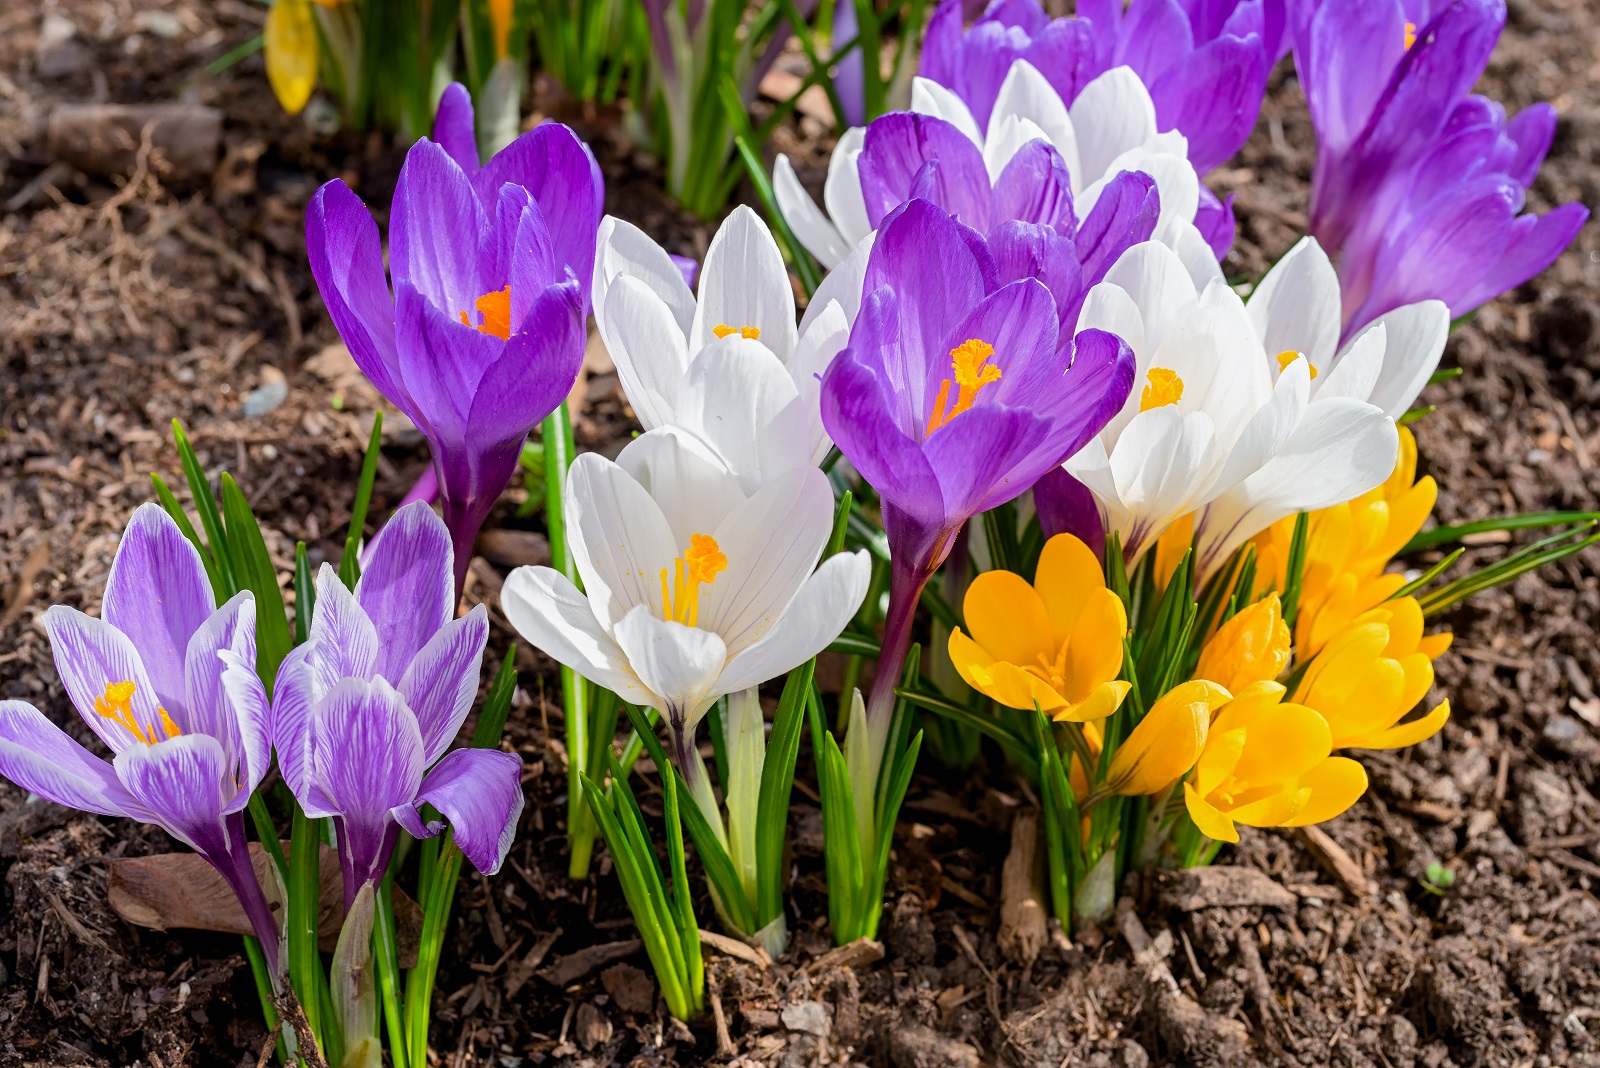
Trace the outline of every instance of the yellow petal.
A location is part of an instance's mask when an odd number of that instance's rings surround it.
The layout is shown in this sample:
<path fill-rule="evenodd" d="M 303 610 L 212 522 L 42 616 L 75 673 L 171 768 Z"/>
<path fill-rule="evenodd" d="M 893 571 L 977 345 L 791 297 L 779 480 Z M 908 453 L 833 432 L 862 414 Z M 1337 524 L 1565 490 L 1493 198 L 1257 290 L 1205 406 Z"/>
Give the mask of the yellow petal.
<path fill-rule="evenodd" d="M 1438 733 L 1450 716 L 1450 705 L 1447 699 L 1425 716 L 1381 731 L 1357 737 L 1339 743 L 1339 748 L 1353 748 L 1378 750 L 1403 748 L 1420 742 Z"/>
<path fill-rule="evenodd" d="M 1009 663 L 996 660 L 957 627 L 951 634 L 947 645 L 952 664 L 967 685 L 1006 706 L 1021 709 L 1032 709 L 1036 703 L 1047 712 L 1069 703 L 1041 680 Z"/>
<path fill-rule="evenodd" d="M 1131 688 L 1131 683 L 1120 680 L 1103 683 L 1095 687 L 1082 702 L 1063 708 L 1056 712 L 1054 718 L 1059 721 L 1079 722 L 1088 724 L 1102 721 L 1117 710 Z"/>
<path fill-rule="evenodd" d="M 1390 635 L 1383 655 L 1394 658 L 1400 658 L 1415 650 L 1422 636 L 1423 616 L 1420 606 L 1414 597 L 1408 596 L 1387 601 L 1384 606 L 1390 613 L 1389 625 Z"/>
<path fill-rule="evenodd" d="M 1275 679 L 1288 665 L 1290 657 L 1290 632 L 1282 617 L 1280 602 L 1275 592 L 1240 611 L 1222 625 L 1202 649 L 1194 676 L 1212 680 L 1237 693 L 1254 682 Z"/>
<path fill-rule="evenodd" d="M 1239 842 L 1239 836 L 1231 820 L 1201 797 L 1192 784 L 1185 782 L 1184 787 L 1186 809 L 1198 829 L 1207 837 L 1214 840 L 1235 843 Z"/>
<path fill-rule="evenodd" d="M 1398 705 L 1402 715 L 1412 709 L 1425 698 L 1434 681 L 1434 673 L 1431 661 L 1422 653 L 1414 653 L 1398 659 L 1404 673 L 1405 683 Z"/>
<path fill-rule="evenodd" d="M 307 0 L 276 0 L 268 11 L 263 30 L 265 62 L 269 83 L 284 110 L 290 114 L 297 114 L 304 108 L 316 83 L 319 49 L 314 17 Z"/>
<path fill-rule="evenodd" d="M 963 605 L 965 619 L 971 637 L 993 658 L 1020 666 L 1035 665 L 1041 656 L 1051 660 L 1060 647 L 1053 639 L 1051 620 L 1039 596 L 1028 582 L 1016 574 L 1005 571 L 990 571 L 979 575 L 968 588 Z"/>
<path fill-rule="evenodd" d="M 1246 804 L 1230 809 L 1227 816 L 1234 821 L 1249 826 L 1261 827 L 1284 826 L 1302 811 L 1310 796 L 1310 790 L 1297 786 L 1285 788 L 1278 787 Z"/>
<path fill-rule="evenodd" d="M 1326 759 L 1332 748 L 1332 733 L 1325 720 L 1312 709 L 1297 704 L 1279 704 L 1261 712 L 1247 728 L 1247 745 L 1233 773 L 1240 780 L 1253 786 L 1289 781 L 1298 777 Z"/>
<path fill-rule="evenodd" d="M 1367 773 L 1359 762 L 1345 757 L 1330 757 L 1301 777 L 1299 786 L 1311 792 L 1306 804 L 1285 826 L 1305 826 L 1326 821 L 1346 812 L 1362 795 L 1368 787 Z"/>
<path fill-rule="evenodd" d="M 1447 631 L 1431 635 L 1426 635 L 1418 642 L 1418 651 L 1429 657 L 1430 660 L 1436 659 L 1449 649 L 1453 641 L 1453 634 Z"/>
<path fill-rule="evenodd" d="M 1079 539 L 1069 534 L 1061 534 L 1049 539 L 1042 550 L 1035 576 L 1034 587 L 1050 618 L 1055 649 L 1070 639 L 1085 606 L 1097 592 L 1105 590 L 1103 567 L 1093 551 Z"/>
<path fill-rule="evenodd" d="M 1246 744 L 1247 732 L 1243 729 L 1219 730 L 1214 723 L 1209 731 L 1204 749 L 1197 761 L 1193 781 L 1200 794 L 1207 797 L 1232 775 Z"/>
<path fill-rule="evenodd" d="M 1373 555 L 1382 567 L 1420 530 L 1436 504 L 1437 486 L 1433 478 L 1429 476 L 1420 480 L 1402 495 L 1391 502 L 1388 526 L 1380 543 L 1375 547 Z"/>
<path fill-rule="evenodd" d="M 1129 796 L 1152 794 L 1174 782 L 1193 766 L 1205 744 L 1212 710 L 1231 697 L 1224 688 L 1202 680 L 1183 683 L 1160 698 L 1114 753 L 1107 778 L 1113 792 Z"/>
<path fill-rule="evenodd" d="M 1127 631 L 1126 611 L 1120 598 L 1112 591 L 1103 589 L 1092 592 L 1079 616 L 1068 645 L 1066 695 L 1069 699 L 1082 700 L 1094 688 L 1117 677 L 1122 668 L 1124 649 L 1123 639 Z"/>

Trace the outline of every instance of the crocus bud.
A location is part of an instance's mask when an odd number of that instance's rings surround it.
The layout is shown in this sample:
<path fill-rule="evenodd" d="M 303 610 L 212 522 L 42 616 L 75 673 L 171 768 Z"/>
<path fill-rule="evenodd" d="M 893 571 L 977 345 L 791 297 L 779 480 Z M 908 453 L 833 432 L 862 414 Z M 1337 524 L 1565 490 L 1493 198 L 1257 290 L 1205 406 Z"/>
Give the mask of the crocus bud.
<path fill-rule="evenodd" d="M 1243 609 L 1222 625 L 1202 649 L 1195 677 L 1213 681 L 1235 693 L 1256 682 L 1273 680 L 1288 666 L 1290 658 L 1290 631 L 1283 619 L 1278 594 L 1273 593 Z"/>
<path fill-rule="evenodd" d="M 1205 745 L 1212 712 L 1232 698 L 1229 691 L 1213 682 L 1197 680 L 1180 684 L 1159 698 L 1129 736 L 1115 751 L 1105 784 L 1114 793 L 1127 796 L 1151 795 L 1161 791 L 1191 769 Z"/>

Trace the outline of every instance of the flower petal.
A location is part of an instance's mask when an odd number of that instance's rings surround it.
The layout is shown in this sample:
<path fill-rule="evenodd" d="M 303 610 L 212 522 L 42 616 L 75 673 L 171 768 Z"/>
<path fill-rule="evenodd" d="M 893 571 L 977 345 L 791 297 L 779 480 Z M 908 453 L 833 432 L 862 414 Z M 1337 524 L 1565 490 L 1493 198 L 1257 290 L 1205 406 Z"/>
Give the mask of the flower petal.
<path fill-rule="evenodd" d="M 417 501 L 400 508 L 382 528 L 370 548 L 353 596 L 366 618 L 374 624 L 377 656 L 372 670 L 394 683 L 404 674 L 415 656 L 454 615 L 453 554 L 449 529 L 425 502 Z"/>
<path fill-rule="evenodd" d="M 784 674 L 818 654 L 840 634 L 863 603 L 870 580 L 871 563 L 864 549 L 853 553 L 839 553 L 825 561 L 804 583 L 780 616 L 763 635 L 731 656 L 712 694 L 737 692 Z"/>
<path fill-rule="evenodd" d="M 628 667 L 624 652 L 596 620 L 590 603 L 565 576 L 547 567 L 524 567 L 515 568 L 508 576 L 501 595 L 501 606 L 513 628 L 540 651 L 575 670 L 579 675 L 633 703 L 654 704 L 653 698 Z"/>
<path fill-rule="evenodd" d="M 467 716 L 478 691 L 482 659 L 489 629 L 486 607 L 479 604 L 463 617 L 452 621 L 436 632 L 411 661 L 398 685 L 399 692 L 416 717 L 423 737 L 424 762 L 430 764 L 438 759 L 455 738 Z"/>
<path fill-rule="evenodd" d="M 694 719 L 700 712 L 727 660 L 726 645 L 716 633 L 655 617 L 647 606 L 641 605 L 628 613 L 615 627 L 615 636 L 630 665 L 641 681 L 659 700 L 655 703 L 670 719 L 675 730 L 692 730 Z"/>
<path fill-rule="evenodd" d="M 125 816 L 129 796 L 108 763 L 89 752 L 31 705 L 19 700 L 0 700 L 0 774 L 27 792 L 37 794 L 57 804 L 102 815 Z"/>
<path fill-rule="evenodd" d="M 68 696 L 84 720 L 115 754 L 151 738 L 164 737 L 157 696 L 135 649 L 128 637 L 107 623 L 66 606 L 56 605 L 44 612 L 42 619 L 51 643 L 54 662 Z M 124 682 L 135 684 L 130 701 L 131 715 L 141 734 L 138 738 L 124 726 L 97 711 L 97 703 L 103 699 L 108 685 Z"/>
<path fill-rule="evenodd" d="M 161 701 L 180 705 L 185 701 L 184 660 L 191 639 L 212 613 L 216 604 L 199 553 L 160 506 L 150 502 L 136 509 L 116 553 L 106 585 L 101 618 L 130 639 Z"/>
<path fill-rule="evenodd" d="M 758 339 L 784 362 L 792 355 L 797 337 L 793 289 L 778 246 L 767 226 L 749 206 L 739 205 L 722 224 L 709 246 L 699 277 L 698 304 L 689 335 L 689 351 L 696 352 L 718 339 L 713 330 L 722 325 L 738 331 L 748 326 L 759 330 Z"/>
<path fill-rule="evenodd" d="M 514 839 L 524 802 L 520 779 L 522 762 L 514 753 L 466 747 L 449 753 L 425 776 L 415 804 L 402 806 L 395 814 L 404 823 L 421 824 L 416 805 L 427 803 L 437 809 L 451 828 L 454 841 L 477 870 L 488 876 L 497 873 Z M 408 826 L 412 834 L 419 834 L 415 826 Z"/>
<path fill-rule="evenodd" d="M 776 159 L 773 172 L 773 185 L 779 209 L 794 235 L 821 264 L 826 269 L 831 270 L 849 254 L 850 248 L 844 237 L 818 206 L 799 180 L 787 156 L 780 153 Z"/>
<path fill-rule="evenodd" d="M 196 734 L 167 739 L 154 745 L 134 745 L 118 753 L 114 761 L 117 776 L 130 796 L 127 814 L 159 826 L 203 855 L 219 858 L 226 850 L 226 832 L 223 821 L 224 811 L 238 790 L 221 743 L 213 737 Z"/>

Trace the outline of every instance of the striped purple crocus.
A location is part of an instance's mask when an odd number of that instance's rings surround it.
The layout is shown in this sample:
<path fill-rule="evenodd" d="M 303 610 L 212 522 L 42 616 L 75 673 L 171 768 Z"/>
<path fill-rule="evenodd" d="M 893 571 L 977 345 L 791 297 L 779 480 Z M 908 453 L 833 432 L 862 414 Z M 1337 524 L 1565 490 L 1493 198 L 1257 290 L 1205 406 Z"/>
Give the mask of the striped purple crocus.
<path fill-rule="evenodd" d="M 599 169 L 587 147 L 565 126 L 549 122 L 524 135 L 479 167 L 471 109 L 464 90 L 452 85 L 441 102 L 435 140 L 422 139 L 408 151 L 391 206 L 388 273 L 377 227 L 362 200 L 337 179 L 317 190 L 307 211 L 307 246 L 311 267 L 330 315 L 357 363 L 381 393 L 413 421 L 430 443 L 445 517 L 455 544 L 455 588 L 459 594 L 477 532 L 514 472 L 528 432 L 565 399 L 579 370 L 586 337 L 584 327 L 603 192 Z"/>
<path fill-rule="evenodd" d="M 913 199 L 884 220 L 866 268 L 863 305 L 847 346 L 831 363 L 822 380 L 822 421 L 841 451 L 878 493 L 891 552 L 890 600 L 882 653 L 866 716 L 872 749 L 881 755 L 914 613 L 923 586 L 942 563 L 962 525 L 974 515 L 1014 499 L 1085 444 L 1121 408 L 1133 384 L 1133 354 L 1115 335 L 1089 330 L 1061 346 L 1056 301 L 1039 277 L 1049 236 L 1019 223 L 988 240 L 928 201 Z"/>
<path fill-rule="evenodd" d="M 429 507 L 419 502 L 401 508 L 379 534 L 355 590 L 347 590 L 331 566 L 325 564 L 316 581 L 317 598 L 307 640 L 290 652 L 279 669 L 273 698 L 273 737 L 283 778 L 309 816 L 331 818 L 337 834 L 347 905 L 365 888 L 381 881 L 401 829 L 421 838 L 439 834 L 445 823 L 423 821 L 421 806 L 430 804 L 449 824 L 465 857 L 480 871 L 493 874 L 503 861 L 523 806 L 518 757 L 490 749 L 450 749 L 476 695 L 489 624 L 483 605 L 455 619 L 451 533 Z"/>
<path fill-rule="evenodd" d="M 1548 104 L 1535 104 L 1508 119 L 1500 104 L 1469 92 L 1485 68 L 1506 19 L 1504 0 L 1453 0 L 1429 12 L 1412 0 L 1305 0 L 1292 6 L 1296 62 L 1317 136 L 1309 230 L 1336 259 L 1344 303 L 1344 334 L 1347 339 L 1389 310 L 1424 299 L 1442 299 L 1456 318 L 1547 269 L 1589 216 L 1581 204 L 1564 204 L 1541 216 L 1525 211 L 1527 191 L 1553 140 L 1557 114 Z"/>
<path fill-rule="evenodd" d="M 255 673 L 255 604 L 247 590 L 218 607 L 199 554 L 159 505 L 145 504 L 134 513 L 113 560 L 99 619 L 67 606 L 55 605 L 43 617 L 61 682 L 75 710 L 112 753 L 110 762 L 93 754 L 32 706 L 22 701 L 0 701 L 0 774 L 31 792 L 67 807 L 154 824 L 189 846 L 215 868 L 237 896 L 275 977 L 282 959 L 280 927 L 255 876 L 248 851 L 244 810 L 271 763 L 268 696 Z"/>

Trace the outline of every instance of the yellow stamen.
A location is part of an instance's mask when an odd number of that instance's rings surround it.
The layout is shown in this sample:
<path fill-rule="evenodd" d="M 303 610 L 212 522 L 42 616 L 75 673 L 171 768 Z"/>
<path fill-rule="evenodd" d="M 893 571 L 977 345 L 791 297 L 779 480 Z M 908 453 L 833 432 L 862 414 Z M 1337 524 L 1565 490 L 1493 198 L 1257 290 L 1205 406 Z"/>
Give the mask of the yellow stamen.
<path fill-rule="evenodd" d="M 1184 391 L 1184 381 L 1174 370 L 1154 366 L 1147 374 L 1148 383 L 1141 394 L 1140 412 L 1147 411 L 1157 407 L 1175 404 L 1182 399 Z"/>
<path fill-rule="evenodd" d="M 669 586 L 668 568 L 661 568 L 660 577 L 665 618 L 689 626 L 697 626 L 699 588 L 701 584 L 713 584 L 718 574 L 727 569 L 727 558 L 714 538 L 708 535 L 697 533 L 691 536 L 689 548 L 675 562 L 675 575 Z"/>
<path fill-rule="evenodd" d="M 1315 380 L 1319 373 L 1317 369 L 1302 352 L 1291 350 L 1285 350 L 1276 357 L 1280 372 L 1286 370 L 1289 365 L 1298 359 L 1307 359 L 1310 380 Z"/>
<path fill-rule="evenodd" d="M 476 325 L 472 323 L 467 312 L 463 311 L 458 314 L 463 324 L 475 327 L 479 332 L 505 340 L 510 337 L 510 284 L 502 289 L 485 293 L 474 302 L 474 306 L 482 316 L 482 321 Z"/>
<path fill-rule="evenodd" d="M 735 327 L 724 324 L 719 324 L 713 328 L 714 335 L 719 339 L 725 338 L 736 333 L 742 338 L 752 340 L 758 340 L 760 336 L 760 328 L 752 326 L 743 326 Z"/>
<path fill-rule="evenodd" d="M 162 739 L 157 738 L 153 729 L 147 730 L 141 726 L 133 714 L 131 702 L 137 686 L 131 681 L 107 683 L 103 696 L 96 699 L 94 707 L 97 713 L 124 728 L 138 740 L 147 745 L 151 745 Z M 164 708 L 157 708 L 165 738 L 177 737 L 181 732 Z"/>
<path fill-rule="evenodd" d="M 951 351 L 953 378 L 958 388 L 956 402 L 948 408 L 951 379 L 945 379 L 940 385 L 926 429 L 926 435 L 930 435 L 960 414 L 970 409 L 983 388 L 1001 380 L 1003 376 L 1002 369 L 987 362 L 995 355 L 993 347 L 980 339 L 969 339 Z"/>
<path fill-rule="evenodd" d="M 1413 46 L 1417 38 L 1417 27 L 1415 23 L 1407 21 L 1405 25 L 1404 36 L 1404 46 L 1407 51 Z"/>

